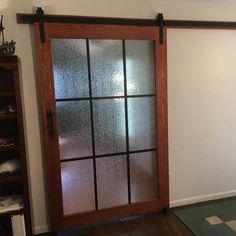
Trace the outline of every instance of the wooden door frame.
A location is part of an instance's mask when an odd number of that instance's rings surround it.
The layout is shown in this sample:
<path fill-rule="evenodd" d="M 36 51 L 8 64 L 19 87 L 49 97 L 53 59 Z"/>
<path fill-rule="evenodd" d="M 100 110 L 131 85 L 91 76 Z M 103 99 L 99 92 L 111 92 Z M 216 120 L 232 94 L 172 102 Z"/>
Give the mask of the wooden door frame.
<path fill-rule="evenodd" d="M 34 23 L 35 38 L 38 69 L 38 87 L 40 96 L 41 116 L 43 130 L 44 150 L 44 154 L 46 166 L 48 204 L 49 208 L 51 230 L 56 231 L 62 229 L 85 224 L 90 224 L 110 219 L 116 217 L 120 217 L 139 214 L 146 212 L 157 211 L 169 207 L 169 192 L 168 169 L 168 141 L 167 118 L 167 54 L 166 27 L 163 28 L 164 36 L 164 44 L 159 44 L 159 27 L 155 26 L 133 26 L 111 25 L 75 24 L 49 23 L 44 23 L 45 31 L 45 43 L 41 43 L 40 36 L 40 28 L 39 23 Z M 51 38 L 78 38 L 87 39 L 128 39 L 151 40 L 155 40 L 156 70 L 156 91 L 157 145 L 157 163 L 159 198 L 153 201 L 138 203 L 96 211 L 67 216 L 63 216 L 63 205 L 60 169 L 60 161 L 58 158 L 59 154 L 57 118 L 55 115 L 55 140 L 50 140 L 48 133 L 49 124 L 48 121 L 48 110 L 51 109 L 56 114 L 54 83 L 52 83 L 53 73 L 51 51 Z"/>

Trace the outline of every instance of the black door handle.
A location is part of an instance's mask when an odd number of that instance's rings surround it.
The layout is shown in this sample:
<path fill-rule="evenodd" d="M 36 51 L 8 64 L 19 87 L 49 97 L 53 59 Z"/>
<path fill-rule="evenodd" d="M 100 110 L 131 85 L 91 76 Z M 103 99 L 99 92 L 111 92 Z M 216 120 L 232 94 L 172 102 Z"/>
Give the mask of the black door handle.
<path fill-rule="evenodd" d="M 49 135 L 49 139 L 54 140 L 55 135 L 54 124 L 54 113 L 50 108 L 48 111 L 48 115 L 49 129 L 48 131 Z"/>

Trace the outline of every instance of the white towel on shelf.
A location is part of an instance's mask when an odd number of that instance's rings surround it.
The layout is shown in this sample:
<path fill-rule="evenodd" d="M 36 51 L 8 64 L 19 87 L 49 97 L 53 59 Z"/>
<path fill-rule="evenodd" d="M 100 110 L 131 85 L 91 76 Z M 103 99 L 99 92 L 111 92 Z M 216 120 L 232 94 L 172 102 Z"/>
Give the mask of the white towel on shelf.
<path fill-rule="evenodd" d="M 11 217 L 11 221 L 12 225 L 13 236 L 26 236 L 25 226 L 24 215 L 15 215 Z"/>
<path fill-rule="evenodd" d="M 23 208 L 23 202 L 21 196 L 17 195 L 11 195 L 13 196 L 8 196 L 0 197 L 0 213 L 2 213 L 6 212 L 19 210 Z"/>
<path fill-rule="evenodd" d="M 18 171 L 20 171 L 20 163 L 19 159 L 15 159 L 17 158 L 8 160 L 5 162 L 1 164 L 0 165 L 0 175 L 2 175 L 8 173 L 12 173 Z"/>

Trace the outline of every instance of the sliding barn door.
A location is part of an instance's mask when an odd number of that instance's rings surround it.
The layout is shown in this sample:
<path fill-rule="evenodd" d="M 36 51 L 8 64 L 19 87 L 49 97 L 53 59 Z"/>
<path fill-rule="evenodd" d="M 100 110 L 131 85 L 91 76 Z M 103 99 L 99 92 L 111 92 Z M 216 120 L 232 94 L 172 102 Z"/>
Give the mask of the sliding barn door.
<path fill-rule="evenodd" d="M 46 160 L 48 193 L 51 223 L 54 230 L 84 224 L 92 223 L 117 217 L 125 216 L 159 210 L 168 206 L 167 153 L 166 80 L 166 72 L 165 63 L 166 59 L 165 44 L 159 44 L 158 27 L 110 26 L 98 25 L 59 24 L 46 24 L 46 42 L 41 44 L 38 24 L 35 25 L 37 48 L 37 53 L 40 75 L 39 84 L 44 132 L 45 156 Z"/>

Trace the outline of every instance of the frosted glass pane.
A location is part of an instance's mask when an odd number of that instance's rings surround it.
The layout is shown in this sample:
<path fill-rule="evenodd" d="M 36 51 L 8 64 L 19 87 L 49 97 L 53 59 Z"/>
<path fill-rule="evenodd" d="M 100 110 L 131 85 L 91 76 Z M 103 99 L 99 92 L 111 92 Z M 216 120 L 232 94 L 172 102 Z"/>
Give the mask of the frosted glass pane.
<path fill-rule="evenodd" d="M 126 150 L 126 143 L 125 120 L 125 116 L 124 99 L 108 99 L 104 100 L 96 100 L 93 105 L 94 111 L 94 116 L 95 138 L 95 154 L 104 154 L 111 153 L 122 152 Z"/>
<path fill-rule="evenodd" d="M 87 63 L 86 40 L 74 39 L 52 39 L 51 47 L 52 47 L 53 70 L 54 76 L 54 80 L 55 94 L 57 99 L 67 98 L 88 97 L 89 95 L 88 74 Z"/>
<path fill-rule="evenodd" d="M 155 105 L 155 98 L 153 97 L 146 97 L 142 98 L 129 98 L 128 101 L 128 112 L 129 134 L 129 138 L 130 150 L 138 150 L 145 149 L 156 148 L 156 121 L 155 110 L 156 112 Z"/>
<path fill-rule="evenodd" d="M 81 161 L 76 161 L 61 163 L 61 175 L 62 183 L 63 203 L 64 213 L 65 215 L 82 212 L 93 210 L 95 209 L 95 198 L 94 189 L 93 166 L 93 160 L 79 160 Z"/>
<path fill-rule="evenodd" d="M 111 96 L 124 95 L 124 80 L 123 65 L 122 44 L 122 40 L 90 40 L 90 52 L 91 70 L 92 86 L 93 96 Z"/>
<path fill-rule="evenodd" d="M 126 53 L 127 85 L 128 95 L 147 94 L 155 94 L 155 47 L 153 41 L 143 40 L 126 40 Z"/>
<path fill-rule="evenodd" d="M 96 160 L 97 166 L 97 173 L 98 195 L 98 205 L 99 209 L 113 207 L 121 205 L 128 204 L 128 198 L 127 175 L 127 167 L 126 156 L 115 156 L 117 157 L 112 157 L 100 158 Z"/>
<path fill-rule="evenodd" d="M 77 102 L 57 102 L 58 123 L 59 129 L 59 138 L 60 158 L 63 159 L 78 157 L 84 156 L 88 156 L 92 154 L 91 139 L 91 129 L 90 114 L 89 101 L 79 101 Z"/>
<path fill-rule="evenodd" d="M 156 156 L 156 152 L 145 152 L 147 153 L 142 153 L 134 154 L 130 155 L 130 159 L 131 187 L 131 202 L 139 202 L 152 200 L 158 198 L 157 181 L 157 169 Z"/>

